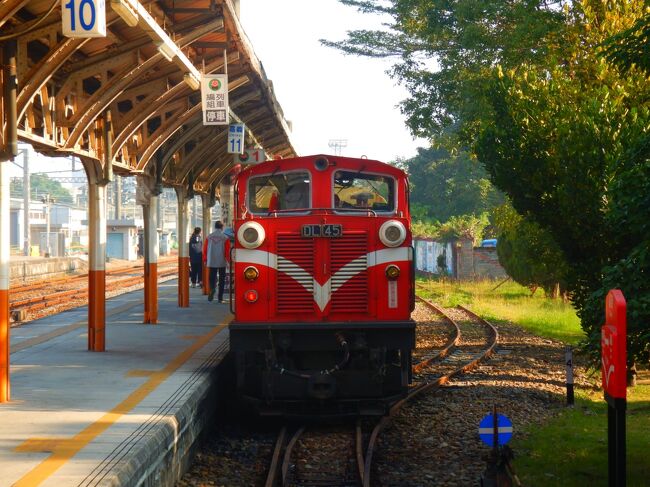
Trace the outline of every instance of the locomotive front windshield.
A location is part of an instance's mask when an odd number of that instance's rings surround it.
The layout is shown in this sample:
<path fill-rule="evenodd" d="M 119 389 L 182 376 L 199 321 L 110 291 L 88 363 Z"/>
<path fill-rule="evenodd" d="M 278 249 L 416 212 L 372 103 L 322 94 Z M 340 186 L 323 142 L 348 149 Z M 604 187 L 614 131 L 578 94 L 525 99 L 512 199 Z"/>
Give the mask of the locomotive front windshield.
<path fill-rule="evenodd" d="M 365 209 L 369 209 L 380 212 L 393 212 L 395 208 L 395 180 L 391 177 L 344 170 L 334 172 L 334 208 Z"/>
<path fill-rule="evenodd" d="M 298 210 L 311 208 L 311 180 L 309 172 L 302 171 L 278 173 L 250 178 L 248 185 L 248 207 L 251 212 L 267 214 L 269 212 L 283 210 Z"/>

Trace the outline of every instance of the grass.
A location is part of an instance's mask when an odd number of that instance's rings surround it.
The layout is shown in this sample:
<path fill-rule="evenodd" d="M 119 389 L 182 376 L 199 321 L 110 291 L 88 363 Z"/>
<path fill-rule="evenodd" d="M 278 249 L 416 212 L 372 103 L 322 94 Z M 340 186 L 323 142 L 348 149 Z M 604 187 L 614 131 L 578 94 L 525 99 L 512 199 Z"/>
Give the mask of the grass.
<path fill-rule="evenodd" d="M 607 433 L 607 407 L 601 391 L 579 391 L 575 408 L 565 410 L 557 417 L 541 428 L 524 432 L 513 439 L 512 446 L 516 456 L 514 466 L 523 485 L 528 486 L 562 487 L 583 486 L 597 487 L 607 485 L 607 458 L 608 454 Z M 650 485 L 650 385 L 640 385 L 628 390 L 628 412 L 626 418 L 626 453 L 627 487 L 640 487 Z"/>
<path fill-rule="evenodd" d="M 602 391 L 576 390 L 576 407 L 566 409 L 545 425 L 517 431 L 511 445 L 516 455 L 514 466 L 523 485 L 529 487 L 567 487 L 588 485 L 592 487 L 606 486 L 608 482 L 607 471 L 607 407 Z M 418 294 L 431 299 L 446 307 L 463 304 L 494 323 L 507 321 L 519 325 L 534 334 L 563 341 L 568 344 L 575 344 L 585 336 L 572 306 L 559 300 L 548 299 L 540 289 L 532 298 L 528 289 L 509 281 L 494 290 L 498 282 L 491 281 L 473 282 L 453 282 L 419 278 Z M 650 384 L 642 384 L 628 390 L 626 426 L 627 487 L 650 486 Z"/>
<path fill-rule="evenodd" d="M 452 307 L 459 304 L 466 305 L 485 318 L 495 323 L 504 322 L 514 323 L 539 336 L 556 339 L 569 344 L 576 344 L 585 336 L 572 305 L 559 299 L 548 299 L 540 288 L 532 297 L 529 289 L 513 282 L 509 281 L 494 289 L 498 283 L 494 281 L 475 281 L 467 282 L 432 280 L 419 278 L 417 283 L 421 285 L 417 292 L 422 296 L 430 298 L 445 307 Z"/>

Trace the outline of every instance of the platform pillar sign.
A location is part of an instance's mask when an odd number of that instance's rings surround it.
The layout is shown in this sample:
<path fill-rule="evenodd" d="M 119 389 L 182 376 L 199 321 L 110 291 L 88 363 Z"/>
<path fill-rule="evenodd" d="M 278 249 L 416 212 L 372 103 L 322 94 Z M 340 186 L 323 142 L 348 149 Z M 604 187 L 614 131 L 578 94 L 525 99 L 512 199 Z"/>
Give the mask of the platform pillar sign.
<path fill-rule="evenodd" d="M 202 110 L 203 114 L 203 125 L 229 125 L 228 92 L 228 78 L 226 74 L 211 74 L 209 75 L 203 75 L 201 81 Z"/>
<path fill-rule="evenodd" d="M 71 38 L 83 38 L 106 37 L 106 9 L 105 0 L 61 0 L 62 32 L 64 36 Z"/>
<path fill-rule="evenodd" d="M 626 425 L 625 420 L 627 381 L 626 325 L 626 302 L 621 290 L 613 289 L 607 294 L 605 306 L 606 310 L 606 323 L 601 329 L 601 362 L 602 382 L 605 398 L 608 404 L 608 449 L 609 487 L 624 487 L 626 483 Z"/>
<path fill-rule="evenodd" d="M 228 131 L 227 148 L 227 153 L 238 154 L 244 154 L 245 134 L 245 124 L 231 124 Z"/>

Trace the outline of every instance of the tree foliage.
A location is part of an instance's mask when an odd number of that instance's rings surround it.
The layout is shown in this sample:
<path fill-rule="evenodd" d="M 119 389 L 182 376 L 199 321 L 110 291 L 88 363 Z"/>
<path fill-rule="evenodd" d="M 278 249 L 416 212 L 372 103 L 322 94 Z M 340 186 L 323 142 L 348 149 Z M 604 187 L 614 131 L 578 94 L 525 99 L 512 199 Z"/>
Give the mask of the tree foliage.
<path fill-rule="evenodd" d="M 550 231 L 570 266 L 568 285 L 594 353 L 598 352 L 601 326 L 604 320 L 603 286 L 613 285 L 615 279 L 606 279 L 607 274 L 614 276 L 621 261 L 632 259 L 639 265 L 643 254 L 636 253 L 640 236 L 624 231 L 630 240 L 625 245 L 616 230 L 618 217 L 627 220 L 621 212 L 615 212 L 617 200 L 629 191 L 632 199 L 644 197 L 634 186 L 621 190 L 622 181 L 629 181 L 629 174 L 648 162 L 641 150 L 650 130 L 650 87 L 645 76 L 637 72 L 624 75 L 598 54 L 598 47 L 609 36 L 632 25 L 643 10 L 642 2 L 622 2 L 606 6 L 600 2 L 585 1 L 575 13 L 568 31 L 573 51 L 564 49 L 563 61 L 543 69 L 528 65 L 498 73 L 490 93 L 492 117 L 486 120 L 476 147 L 478 155 L 489 171 L 496 186 L 508 194 L 518 212 L 531 218 Z M 630 355 L 638 359 L 648 357 L 648 342 L 642 340 L 650 326 L 650 313 L 637 316 L 639 328 L 630 327 Z M 630 302 L 647 299 L 643 294 L 627 295 Z M 628 269 L 643 279 L 643 266 Z M 648 174 L 637 174 L 641 179 Z"/>
<path fill-rule="evenodd" d="M 505 204 L 494 210 L 495 225 L 498 230 L 498 241 L 497 252 L 501 263 L 509 276 L 517 282 L 525 286 L 532 287 L 540 286 L 546 291 L 547 295 L 552 295 L 557 286 L 560 292 L 565 291 L 568 268 L 561 251 L 553 239 L 550 233 L 534 222 L 519 215 L 510 205 Z"/>
<path fill-rule="evenodd" d="M 413 211 L 415 219 L 430 220 L 442 222 L 448 221 L 452 217 L 458 217 L 462 215 L 479 215 L 490 210 L 503 202 L 503 195 L 492 186 L 486 169 L 464 151 L 454 156 L 444 149 L 425 149 L 420 148 L 416 156 L 402 162 L 409 175 Z"/>
<path fill-rule="evenodd" d="M 604 53 L 608 60 L 616 64 L 624 70 L 629 70 L 634 68 L 635 66 L 649 74 L 650 72 L 650 14 L 648 13 L 642 18 L 638 19 L 636 23 L 630 28 L 608 39 L 604 44 L 605 49 Z"/>
<path fill-rule="evenodd" d="M 37 200 L 44 196 L 49 194 L 51 198 L 62 203 L 73 203 L 73 198 L 69 191 L 62 186 L 60 182 L 52 179 L 43 173 L 34 173 L 30 175 L 30 199 Z M 22 197 L 23 193 L 23 183 L 22 179 L 12 179 L 10 190 L 12 195 Z"/>

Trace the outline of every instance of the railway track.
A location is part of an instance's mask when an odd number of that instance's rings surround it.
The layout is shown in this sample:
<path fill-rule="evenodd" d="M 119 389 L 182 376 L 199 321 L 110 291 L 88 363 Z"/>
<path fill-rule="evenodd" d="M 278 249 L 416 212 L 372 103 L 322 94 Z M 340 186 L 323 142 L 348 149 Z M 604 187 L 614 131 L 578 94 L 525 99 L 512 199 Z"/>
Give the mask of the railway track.
<path fill-rule="evenodd" d="M 325 486 L 356 487 L 362 485 L 363 466 L 364 436 L 361 421 L 353 425 L 349 424 L 332 426 L 316 425 L 302 425 L 295 427 L 285 425 L 278 434 L 265 486 L 272 487 L 279 485 L 286 487 L 301 486 L 308 487 Z"/>
<path fill-rule="evenodd" d="M 458 306 L 459 312 L 465 315 L 467 319 L 460 323 L 443 310 L 431 302 L 418 297 L 417 299 L 433 311 L 441 315 L 455 330 L 446 346 L 437 353 L 422 360 L 413 366 L 414 382 L 407 396 L 392 406 L 388 414 L 379 421 L 371 433 L 365 456 L 363 482 L 363 487 L 370 487 L 371 483 L 371 474 L 372 460 L 377 448 L 379 436 L 383 429 L 390 424 L 392 419 L 402 407 L 423 393 L 446 384 L 454 377 L 475 368 L 482 361 L 490 357 L 494 351 L 498 342 L 498 331 L 493 325 L 474 313 L 466 307 Z M 480 327 L 475 326 L 480 323 Z"/>
<path fill-rule="evenodd" d="M 43 310 L 54 307 L 53 312 L 62 312 L 62 306 L 66 309 L 84 304 L 88 297 L 88 274 L 80 274 L 73 276 L 68 276 L 25 284 L 11 288 L 10 307 L 10 312 L 16 322 L 34 318 L 34 314 L 44 315 Z M 143 283 L 143 266 L 129 266 L 108 271 L 106 275 L 106 293 L 128 288 Z M 177 276 L 177 268 L 176 259 L 168 259 L 159 263 L 158 278 L 162 279 Z"/>
<path fill-rule="evenodd" d="M 299 426 L 292 429 L 287 423 L 278 434 L 267 477 L 265 487 L 284 486 L 372 486 L 372 461 L 378 447 L 378 440 L 382 431 L 402 407 L 420 395 L 449 382 L 454 377 L 471 370 L 493 353 L 498 341 L 498 332 L 495 327 L 465 307 L 458 307 L 454 313 L 458 315 L 455 319 L 447 312 L 429 301 L 419 298 L 417 299 L 435 313 L 441 315 L 449 326 L 449 335 L 445 344 L 434 352 L 422 355 L 412 369 L 414 381 L 407 396 L 391 407 L 389 414 L 374 422 L 369 420 L 346 426 Z M 327 435 L 327 442 L 322 440 Z"/>

